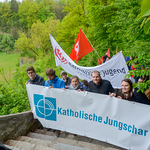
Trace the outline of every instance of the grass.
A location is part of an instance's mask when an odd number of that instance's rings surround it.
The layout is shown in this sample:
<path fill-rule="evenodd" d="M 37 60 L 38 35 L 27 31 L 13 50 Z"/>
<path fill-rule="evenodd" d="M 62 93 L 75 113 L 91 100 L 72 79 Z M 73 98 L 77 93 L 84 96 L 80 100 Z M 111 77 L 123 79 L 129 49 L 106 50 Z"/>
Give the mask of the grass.
<path fill-rule="evenodd" d="M 9 80 L 12 76 L 12 75 L 15 70 L 17 63 L 19 63 L 19 55 L 15 53 L 8 54 L 4 52 L 0 52 L 0 69 L 2 69 L 3 67 L 4 71 L 4 75 L 7 80 Z M 0 74 L 0 82 L 4 82 L 5 80 L 1 73 Z"/>

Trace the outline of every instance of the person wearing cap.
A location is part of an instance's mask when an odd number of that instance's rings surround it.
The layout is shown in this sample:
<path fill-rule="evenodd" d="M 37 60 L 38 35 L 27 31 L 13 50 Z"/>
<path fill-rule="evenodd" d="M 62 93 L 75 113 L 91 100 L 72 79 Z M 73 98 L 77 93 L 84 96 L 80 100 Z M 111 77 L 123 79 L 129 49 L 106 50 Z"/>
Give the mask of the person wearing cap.
<path fill-rule="evenodd" d="M 91 75 L 92 77 L 92 81 L 89 82 L 88 87 L 88 91 L 91 92 L 102 94 L 109 95 L 111 96 L 109 97 L 116 96 L 116 92 L 114 88 L 112 87 L 111 83 L 107 80 L 105 80 L 101 79 L 100 73 L 96 70 L 94 71 L 93 71 Z"/>
<path fill-rule="evenodd" d="M 68 86 L 71 82 L 71 78 L 66 75 L 68 74 L 64 71 L 61 71 L 61 76 L 63 80 L 65 83 L 65 88 L 68 89 Z"/>

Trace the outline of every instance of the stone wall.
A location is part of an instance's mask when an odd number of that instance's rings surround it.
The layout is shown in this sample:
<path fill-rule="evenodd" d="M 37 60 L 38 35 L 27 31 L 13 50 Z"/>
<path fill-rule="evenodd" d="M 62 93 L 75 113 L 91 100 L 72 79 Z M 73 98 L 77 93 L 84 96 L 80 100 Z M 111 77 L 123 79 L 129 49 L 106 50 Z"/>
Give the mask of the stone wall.
<path fill-rule="evenodd" d="M 15 139 L 19 136 L 24 135 L 26 135 L 28 132 L 33 131 L 38 128 L 42 127 L 42 126 L 39 121 L 33 118 L 33 113 L 32 115 L 31 111 L 29 111 L 25 112 L 16 114 L 12 114 L 1 116 L 0 117 L 0 141 L 3 143 L 9 139 Z"/>

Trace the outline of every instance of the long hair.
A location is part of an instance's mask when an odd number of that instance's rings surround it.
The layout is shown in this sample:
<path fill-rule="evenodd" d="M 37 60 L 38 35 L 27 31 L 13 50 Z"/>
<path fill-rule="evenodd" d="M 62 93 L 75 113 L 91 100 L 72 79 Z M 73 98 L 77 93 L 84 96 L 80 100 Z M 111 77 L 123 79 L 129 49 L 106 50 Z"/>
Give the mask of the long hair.
<path fill-rule="evenodd" d="M 132 101 L 133 89 L 133 85 L 131 84 L 133 84 L 131 80 L 127 78 L 123 80 L 122 79 L 122 83 L 123 81 L 129 83 L 130 87 L 130 89 L 128 93 L 126 93 L 122 92 L 121 97 L 126 100 Z"/>

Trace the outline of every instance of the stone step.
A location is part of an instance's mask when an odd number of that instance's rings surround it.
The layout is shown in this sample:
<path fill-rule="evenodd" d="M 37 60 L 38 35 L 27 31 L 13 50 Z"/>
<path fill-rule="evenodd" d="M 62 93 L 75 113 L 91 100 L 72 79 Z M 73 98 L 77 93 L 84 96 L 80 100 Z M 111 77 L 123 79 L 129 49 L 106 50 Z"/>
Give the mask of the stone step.
<path fill-rule="evenodd" d="M 21 136 L 16 139 L 16 140 L 26 142 L 37 145 L 45 146 L 46 147 L 50 147 L 50 146 L 52 142 L 47 140 L 37 139 L 39 138 L 33 138 L 25 136 Z"/>
<path fill-rule="evenodd" d="M 12 150 L 26 150 L 24 149 L 17 148 L 13 146 L 5 145 L 6 147 Z"/>
<path fill-rule="evenodd" d="M 42 139 L 43 140 L 47 140 L 53 142 L 53 144 L 57 142 L 60 143 L 66 144 L 74 146 L 77 145 L 78 141 L 76 140 L 61 138 L 60 138 L 52 136 L 46 135 L 35 133 L 30 132 L 27 136 L 34 138 Z"/>
<path fill-rule="evenodd" d="M 7 140 L 5 144 L 9 145 L 10 146 L 11 146 L 22 149 L 29 150 L 34 150 L 36 146 L 37 145 L 25 142 L 14 140 L 8 140 L 8 142 Z"/>
<path fill-rule="evenodd" d="M 14 140 L 8 140 L 8 142 L 7 140 L 5 144 L 10 146 L 14 146 L 12 147 L 26 150 L 58 150 L 53 148 L 52 148 L 39 145 L 37 145 L 26 142 Z"/>
<path fill-rule="evenodd" d="M 33 132 L 46 135 L 55 136 L 54 131 L 56 130 L 50 129 L 48 130 L 44 128 L 42 129 L 37 129 Z M 60 134 L 59 138 L 60 137 L 65 138 L 68 138 L 66 137 L 70 134 L 69 133 L 61 131 Z"/>
<path fill-rule="evenodd" d="M 93 139 L 83 136 L 78 136 L 80 135 L 74 136 L 73 134 L 61 131 L 60 134 L 59 138 L 62 138 L 75 140 L 87 142 L 89 142 Z M 41 130 L 42 129 L 36 129 L 34 133 L 36 133 L 46 135 L 54 136 L 54 134 L 53 130 L 46 131 L 45 129 Z"/>
<path fill-rule="evenodd" d="M 93 149 L 88 149 L 80 147 L 68 145 L 68 144 L 57 143 L 53 145 L 53 148 L 61 150 L 91 150 Z"/>
<path fill-rule="evenodd" d="M 18 140 L 24 141 L 26 142 L 33 143 L 37 145 L 40 145 L 50 147 L 57 149 L 64 150 L 64 149 L 77 150 L 75 149 L 82 150 L 88 150 L 90 149 L 78 147 L 76 146 L 78 141 L 74 140 L 61 138 L 57 138 L 53 136 L 54 137 L 46 135 L 44 135 L 35 133 L 31 133 L 31 131 L 28 135 L 28 136 L 22 136 L 17 139 Z M 31 137 L 28 137 L 29 135 Z"/>
<path fill-rule="evenodd" d="M 110 145 L 109 149 L 114 150 L 119 150 L 118 147 L 116 148 L 117 147 L 110 144 L 95 140 L 91 140 L 90 137 L 88 142 L 80 141 L 79 137 L 78 140 L 73 139 L 61 138 L 59 137 L 58 139 L 57 137 L 53 138 L 53 136 L 39 134 L 39 131 L 38 133 L 34 133 L 30 132 L 31 133 L 27 134 L 33 138 L 38 138 L 40 139 L 49 140 L 49 136 L 51 141 L 53 139 L 52 143 L 54 146 L 55 149 L 56 143 L 58 143 L 58 145 L 63 144 L 69 145 L 78 147 L 82 148 L 81 147 L 83 148 L 95 150 L 99 150 L 103 149 L 103 150 L 107 148 L 109 144 L 109 147 Z M 85 138 L 83 137 L 79 136 L 82 138 Z M 65 147 L 63 145 L 61 146 Z"/>
<path fill-rule="evenodd" d="M 79 147 L 70 145 L 71 143 L 68 141 L 74 141 L 69 139 L 66 140 L 66 144 L 63 143 L 65 139 L 63 138 L 59 138 L 54 140 L 53 141 L 53 145 L 51 140 L 50 142 L 47 138 L 46 140 L 40 139 L 37 138 L 38 137 L 38 133 L 36 136 L 36 138 L 27 137 L 28 136 L 21 136 L 17 138 L 17 140 L 30 143 L 37 145 L 48 147 L 51 147 L 55 149 L 63 150 L 67 149 L 65 150 L 69 149 L 67 150 L 89 150 L 91 149 L 83 148 Z M 57 140 L 58 142 L 58 139 L 60 139 L 59 140 L 61 143 L 54 141 Z M 39 138 L 41 138 L 41 135 L 39 134 Z"/>
<path fill-rule="evenodd" d="M 53 141 L 56 139 L 56 136 L 47 135 L 41 134 L 30 132 L 26 135 L 28 136 L 26 137 L 37 138 L 42 140 Z"/>

